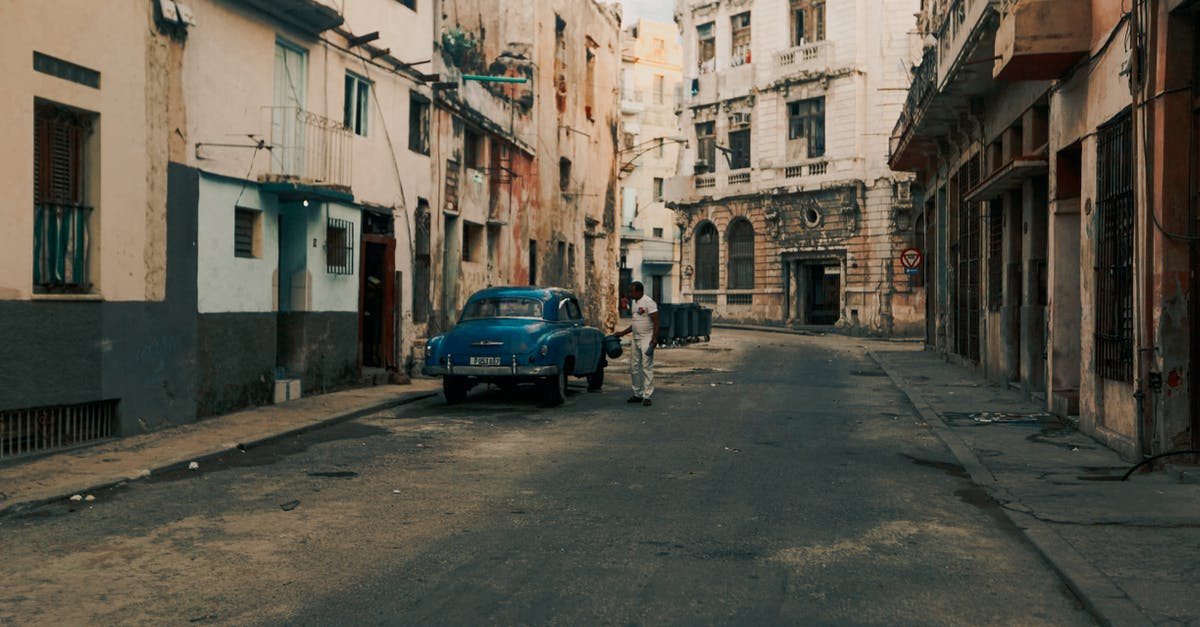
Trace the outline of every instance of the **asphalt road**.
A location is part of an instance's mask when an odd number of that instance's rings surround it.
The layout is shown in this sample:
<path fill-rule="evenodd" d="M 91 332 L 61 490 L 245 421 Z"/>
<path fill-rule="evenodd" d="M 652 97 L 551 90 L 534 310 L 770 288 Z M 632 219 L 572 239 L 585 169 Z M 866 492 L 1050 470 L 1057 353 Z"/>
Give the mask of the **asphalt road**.
<path fill-rule="evenodd" d="M 655 406 L 630 405 L 624 363 L 614 365 L 602 394 L 587 394 L 581 380 L 563 408 L 545 409 L 521 395 L 479 389 L 458 407 L 431 400 L 306 434 L 170 475 L 98 494 L 94 503 L 58 503 L 0 523 L 0 623 L 251 624 L 738 624 L 867 625 L 1092 624 L 1091 618 L 909 407 L 905 398 L 864 353 L 865 341 L 835 336 L 815 337 L 724 331 L 710 343 L 660 351 Z"/>

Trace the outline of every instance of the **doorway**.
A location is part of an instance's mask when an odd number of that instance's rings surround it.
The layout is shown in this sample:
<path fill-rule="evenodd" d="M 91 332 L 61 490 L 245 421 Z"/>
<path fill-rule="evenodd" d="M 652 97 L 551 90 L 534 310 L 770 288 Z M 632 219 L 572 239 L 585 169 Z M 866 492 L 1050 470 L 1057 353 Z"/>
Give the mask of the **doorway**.
<path fill-rule="evenodd" d="M 395 346 L 395 256 L 396 240 L 388 235 L 364 234 L 360 279 L 359 333 L 361 366 L 368 368 L 396 369 Z"/>
<path fill-rule="evenodd" d="M 805 323 L 813 325 L 835 325 L 840 318 L 841 302 L 841 276 L 840 269 L 836 264 L 828 265 L 821 265 L 814 264 L 804 266 L 803 272 L 806 274 L 808 291 L 804 311 Z"/>

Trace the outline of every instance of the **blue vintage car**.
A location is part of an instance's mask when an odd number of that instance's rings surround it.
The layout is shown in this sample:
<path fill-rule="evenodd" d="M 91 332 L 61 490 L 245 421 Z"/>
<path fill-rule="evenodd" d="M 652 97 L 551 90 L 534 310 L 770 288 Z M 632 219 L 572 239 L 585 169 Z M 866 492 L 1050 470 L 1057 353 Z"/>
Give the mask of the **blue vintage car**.
<path fill-rule="evenodd" d="M 602 386 L 607 359 L 603 349 L 605 336 L 601 331 L 584 323 L 581 306 L 573 294 L 562 289 L 534 287 L 496 287 L 482 290 L 472 295 L 463 308 L 458 324 L 452 331 L 429 340 L 425 348 L 424 375 L 443 376 L 443 390 L 448 404 L 462 401 L 472 386 L 481 383 L 496 383 L 504 386 L 534 382 L 546 403 L 557 405 L 565 399 L 568 377 L 587 377 L 589 391 L 598 391 Z"/>

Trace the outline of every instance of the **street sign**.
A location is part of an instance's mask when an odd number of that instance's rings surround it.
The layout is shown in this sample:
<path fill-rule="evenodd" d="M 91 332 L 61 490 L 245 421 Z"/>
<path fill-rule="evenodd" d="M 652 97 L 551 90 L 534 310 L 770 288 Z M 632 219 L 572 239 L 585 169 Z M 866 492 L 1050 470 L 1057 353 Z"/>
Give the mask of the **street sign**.
<path fill-rule="evenodd" d="M 915 274 L 922 264 L 923 260 L 923 255 L 921 251 L 915 248 L 907 248 L 900 255 L 901 264 L 906 270 L 906 274 Z"/>

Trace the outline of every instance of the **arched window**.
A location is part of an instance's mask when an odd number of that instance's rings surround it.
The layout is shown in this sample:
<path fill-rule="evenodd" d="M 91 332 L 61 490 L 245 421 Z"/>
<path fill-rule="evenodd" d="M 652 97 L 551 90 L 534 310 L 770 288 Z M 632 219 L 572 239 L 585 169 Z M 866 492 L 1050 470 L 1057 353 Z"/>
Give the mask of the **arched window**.
<path fill-rule="evenodd" d="M 695 233 L 695 289 L 706 290 L 719 288 L 719 265 L 718 232 L 714 224 L 710 222 L 704 222 L 697 229 Z"/>
<path fill-rule="evenodd" d="M 754 231 L 750 222 L 745 219 L 738 219 L 733 222 L 729 228 L 727 237 L 728 245 L 728 289 L 752 289 L 754 285 Z"/>

